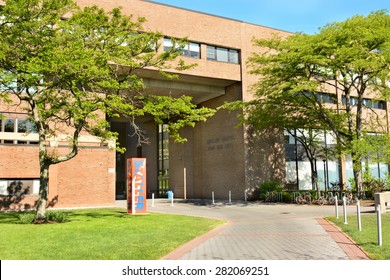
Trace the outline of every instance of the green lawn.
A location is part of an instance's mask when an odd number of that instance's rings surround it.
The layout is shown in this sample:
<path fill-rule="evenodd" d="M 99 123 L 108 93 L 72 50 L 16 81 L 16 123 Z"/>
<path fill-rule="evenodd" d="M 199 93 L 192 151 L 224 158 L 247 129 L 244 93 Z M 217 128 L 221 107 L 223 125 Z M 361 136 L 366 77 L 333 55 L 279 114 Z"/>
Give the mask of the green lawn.
<path fill-rule="evenodd" d="M 158 214 L 154 213 L 146 215 L 134 216 L 128 215 L 124 209 L 116 208 L 112 209 L 94 209 L 69 211 L 69 223 L 36 225 L 30 224 L 17 224 L 19 213 L 0 213 L 0 259 L 5 260 L 151 260 L 160 258 L 186 242 L 222 224 L 223 221 L 185 216 Z"/>
<path fill-rule="evenodd" d="M 344 224 L 344 220 L 342 215 L 338 220 L 334 217 L 327 217 L 328 220 L 336 224 L 345 233 L 349 236 L 368 254 L 371 259 L 380 260 L 390 260 L 390 214 L 382 214 L 382 246 L 378 246 L 377 216 L 378 215 L 374 214 L 366 214 L 361 216 L 362 224 L 362 231 L 358 231 L 358 224 L 356 215 L 348 215 L 347 220 L 348 224 Z"/>

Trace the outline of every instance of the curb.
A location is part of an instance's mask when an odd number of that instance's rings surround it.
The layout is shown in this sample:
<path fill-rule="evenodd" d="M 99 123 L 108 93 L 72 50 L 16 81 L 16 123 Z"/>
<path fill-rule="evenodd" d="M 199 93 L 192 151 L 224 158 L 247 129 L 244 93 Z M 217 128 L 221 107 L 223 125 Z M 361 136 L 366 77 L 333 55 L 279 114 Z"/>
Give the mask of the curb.
<path fill-rule="evenodd" d="M 348 256 L 351 260 L 370 260 L 370 259 L 364 251 L 349 237 L 344 233 L 334 224 L 329 221 L 328 221 L 323 218 L 317 218 L 316 220 L 344 251 Z"/>

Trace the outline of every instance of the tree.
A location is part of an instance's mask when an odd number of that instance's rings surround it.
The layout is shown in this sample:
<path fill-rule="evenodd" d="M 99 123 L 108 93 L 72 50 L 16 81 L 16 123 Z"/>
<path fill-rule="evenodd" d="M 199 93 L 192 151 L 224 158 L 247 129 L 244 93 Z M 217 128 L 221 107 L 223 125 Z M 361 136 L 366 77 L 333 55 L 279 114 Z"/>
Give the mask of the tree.
<path fill-rule="evenodd" d="M 207 108 L 199 108 L 186 96 L 175 98 L 167 96 L 153 96 L 144 92 L 145 87 L 137 71 L 144 69 L 153 69 L 170 78 L 175 77 L 164 72 L 171 68 L 182 70 L 192 66 L 177 59 L 182 41 L 178 41 L 169 51 L 159 52 L 159 40 L 163 37 L 159 33 L 142 30 L 143 19 L 134 20 L 130 17 L 122 14 L 118 7 L 108 13 L 95 6 L 87 7 L 82 10 L 71 0 L 6 0 L 0 12 L 0 84 L 2 91 L 0 97 L 3 101 L 14 104 L 28 115 L 31 121 L 35 124 L 39 139 L 40 184 L 39 199 L 37 203 L 36 222 L 45 221 L 47 203 L 49 171 L 51 165 L 70 160 L 78 154 L 80 144 L 79 137 L 84 134 L 97 136 L 102 142 L 116 140 L 116 134 L 110 131 L 106 116 L 125 116 L 132 123 L 141 143 L 144 138 L 135 121 L 138 116 L 150 115 L 159 123 L 167 123 L 172 136 L 178 141 L 186 141 L 179 134 L 180 128 L 203 121 L 214 114 L 214 110 Z M 69 144 L 68 154 L 59 154 L 47 145 L 49 139 L 59 139 Z"/>
<path fill-rule="evenodd" d="M 262 50 L 252 55 L 248 62 L 251 68 L 251 73 L 260 76 L 258 83 L 254 85 L 255 95 L 253 100 L 242 104 L 233 104 L 226 106 L 233 109 L 244 108 L 242 119 L 244 123 L 251 124 L 261 130 L 268 127 L 291 128 L 308 128 L 328 130 L 334 133 L 341 151 L 352 155 L 354 176 L 358 191 L 362 192 L 362 153 L 356 147 L 366 133 L 372 131 L 386 132 L 385 120 L 378 112 L 367 106 L 367 102 L 375 102 L 379 99 L 387 100 L 389 93 L 390 53 L 390 16 L 384 11 L 378 11 L 365 16 L 355 16 L 343 22 L 328 24 L 313 35 L 298 33 L 283 38 L 276 36 L 271 39 L 255 39 L 254 44 Z"/>

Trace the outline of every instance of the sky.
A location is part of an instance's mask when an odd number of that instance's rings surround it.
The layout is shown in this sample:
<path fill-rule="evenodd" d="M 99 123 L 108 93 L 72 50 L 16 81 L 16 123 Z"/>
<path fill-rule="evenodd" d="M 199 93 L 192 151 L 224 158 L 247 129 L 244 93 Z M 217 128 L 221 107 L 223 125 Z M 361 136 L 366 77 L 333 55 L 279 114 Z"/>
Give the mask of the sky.
<path fill-rule="evenodd" d="M 328 23 L 343 21 L 355 15 L 367 15 L 374 11 L 385 9 L 390 13 L 390 0 L 153 0 L 156 2 L 211 14 L 230 18 L 256 24 L 278 29 L 291 32 L 303 32 L 309 34 L 318 33 L 320 27 L 324 27 Z"/>

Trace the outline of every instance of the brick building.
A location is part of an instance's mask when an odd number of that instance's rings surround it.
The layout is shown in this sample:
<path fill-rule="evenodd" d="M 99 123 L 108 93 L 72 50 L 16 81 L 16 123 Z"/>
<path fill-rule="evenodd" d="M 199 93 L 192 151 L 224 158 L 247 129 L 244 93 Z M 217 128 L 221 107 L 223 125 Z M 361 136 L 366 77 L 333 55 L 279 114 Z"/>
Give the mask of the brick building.
<path fill-rule="evenodd" d="M 126 198 L 126 159 L 141 156 L 147 158 L 147 178 L 149 195 L 163 196 L 168 189 L 174 190 L 175 197 L 198 198 L 210 198 L 213 191 L 217 199 L 227 199 L 229 190 L 233 199 L 244 199 L 244 191 L 257 187 L 259 183 L 273 179 L 284 179 L 286 175 L 286 165 L 283 135 L 275 134 L 255 139 L 250 132 L 241 127 L 235 127 L 238 122 L 236 114 L 224 111 L 220 111 L 205 123 L 199 123 L 195 127 L 183 130 L 183 135 L 189 140 L 185 144 L 175 144 L 170 141 L 164 131 L 164 126 L 158 126 L 153 122 L 139 119 L 139 124 L 146 133 L 150 143 L 140 149 L 136 149 L 136 139 L 132 138 L 130 125 L 124 119 L 111 119 L 111 129 L 119 133 L 119 142 L 127 150 L 125 154 L 118 153 L 85 135 L 81 140 L 84 147 L 73 160 L 50 167 L 49 197 L 57 207 L 115 206 L 115 199 Z M 260 38 L 269 38 L 276 33 L 282 36 L 288 36 L 288 32 L 231 19 L 165 5 L 151 1 L 129 0 L 103 0 L 99 1 L 77 0 L 79 6 L 97 5 L 108 10 L 118 6 L 122 7 L 124 13 L 147 18 L 144 26 L 146 30 L 159 31 L 166 36 L 161 43 L 163 47 L 169 47 L 171 43 L 170 38 L 189 38 L 189 45 L 182 58 L 189 63 L 197 63 L 197 67 L 179 73 L 180 78 L 176 80 L 167 80 L 152 70 L 145 70 L 140 73 L 150 92 L 175 96 L 183 94 L 192 96 L 197 104 L 215 108 L 228 101 L 241 100 L 248 100 L 252 97 L 251 86 L 258 79 L 248 73 L 246 62 L 251 53 L 257 51 L 252 42 L 253 37 Z M 2 202 L 2 209 L 31 207 L 36 199 L 39 182 L 38 149 L 36 145 L 37 137 L 34 133 L 24 134 L 28 125 L 23 115 L 6 105 L 0 103 L 0 112 L 7 118 L 0 122 L 0 191 Z M 27 193 L 21 201 L 11 197 L 12 188 L 28 188 Z M 62 143 L 52 143 L 60 148 Z"/>

